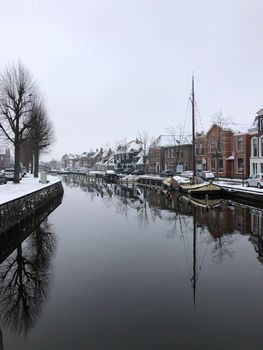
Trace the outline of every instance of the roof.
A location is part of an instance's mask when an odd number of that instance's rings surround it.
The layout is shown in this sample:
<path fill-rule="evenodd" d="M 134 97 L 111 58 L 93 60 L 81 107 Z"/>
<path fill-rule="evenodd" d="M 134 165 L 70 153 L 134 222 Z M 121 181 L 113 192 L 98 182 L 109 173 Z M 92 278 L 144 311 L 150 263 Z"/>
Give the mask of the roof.
<path fill-rule="evenodd" d="M 156 140 L 153 145 L 152 147 L 167 147 L 176 146 L 182 144 L 192 144 L 192 137 L 189 135 L 160 135 Z"/>
<path fill-rule="evenodd" d="M 257 115 L 258 116 L 263 116 L 263 108 L 262 108 L 256 113 Z"/>
<path fill-rule="evenodd" d="M 119 154 L 124 153 L 138 152 L 142 149 L 143 145 L 143 144 L 140 140 L 136 139 L 129 142 L 125 145 L 122 145 L 120 149 L 115 152 L 115 153 Z"/>
<path fill-rule="evenodd" d="M 101 151 L 102 150 L 97 150 L 91 157 L 91 158 L 95 158 L 99 156 Z"/>

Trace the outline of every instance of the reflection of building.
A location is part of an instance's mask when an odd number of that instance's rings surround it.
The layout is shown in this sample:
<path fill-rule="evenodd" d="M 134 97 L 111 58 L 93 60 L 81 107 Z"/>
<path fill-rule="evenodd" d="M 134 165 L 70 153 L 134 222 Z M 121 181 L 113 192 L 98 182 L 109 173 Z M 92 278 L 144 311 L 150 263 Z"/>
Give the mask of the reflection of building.
<path fill-rule="evenodd" d="M 234 206 L 229 206 L 226 202 L 222 202 L 220 205 L 212 209 L 208 209 L 204 207 L 197 207 L 196 210 L 197 225 L 200 227 L 207 227 L 212 236 L 215 238 L 221 237 L 222 235 L 229 234 L 236 232 L 243 234 L 250 234 L 251 216 L 250 212 L 248 208 L 236 205 Z"/>
<path fill-rule="evenodd" d="M 250 240 L 254 247 L 256 252 L 258 253 L 258 259 L 263 265 L 263 213 L 261 210 L 253 209 L 251 211 L 251 230 L 252 236 L 251 234 Z"/>

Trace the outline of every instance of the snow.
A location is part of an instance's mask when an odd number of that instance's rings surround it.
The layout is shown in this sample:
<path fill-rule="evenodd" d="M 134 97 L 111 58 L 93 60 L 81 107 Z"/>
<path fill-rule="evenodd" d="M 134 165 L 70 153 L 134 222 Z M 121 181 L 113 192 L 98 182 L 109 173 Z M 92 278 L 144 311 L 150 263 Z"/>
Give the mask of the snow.
<path fill-rule="evenodd" d="M 9 181 L 5 184 L 0 185 L 0 205 L 1 205 L 7 202 L 18 198 L 33 192 L 49 186 L 55 183 L 60 182 L 60 180 L 58 177 L 50 175 L 47 176 L 48 183 L 44 184 L 39 182 L 39 178 L 34 178 L 33 175 L 26 175 L 20 182 L 19 184 L 15 184 L 11 181 Z"/>
<path fill-rule="evenodd" d="M 259 189 L 255 187 L 252 187 L 242 186 L 242 184 L 230 184 L 223 181 L 216 181 L 214 183 L 219 185 L 227 189 L 232 190 L 230 189 L 242 191 L 248 193 L 254 193 L 263 195 L 263 189 Z"/>

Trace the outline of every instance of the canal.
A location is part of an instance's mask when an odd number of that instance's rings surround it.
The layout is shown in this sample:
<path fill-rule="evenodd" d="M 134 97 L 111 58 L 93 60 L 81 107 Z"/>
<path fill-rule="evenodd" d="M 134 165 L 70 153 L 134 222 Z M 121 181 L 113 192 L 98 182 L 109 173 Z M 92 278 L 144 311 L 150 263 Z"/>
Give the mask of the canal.
<path fill-rule="evenodd" d="M 4 236 L 15 237 L 10 249 L 10 240 L 1 241 L 0 288 L 0 349 L 11 350 L 59 350 L 90 350 L 190 349 L 262 349 L 263 299 L 263 258 L 262 254 L 263 230 L 263 211 L 228 201 L 216 200 L 204 203 L 198 203 L 174 196 L 168 198 L 156 192 L 97 182 L 88 182 L 84 176 L 63 176 L 64 197 L 44 210 L 41 216 L 17 228 Z"/>

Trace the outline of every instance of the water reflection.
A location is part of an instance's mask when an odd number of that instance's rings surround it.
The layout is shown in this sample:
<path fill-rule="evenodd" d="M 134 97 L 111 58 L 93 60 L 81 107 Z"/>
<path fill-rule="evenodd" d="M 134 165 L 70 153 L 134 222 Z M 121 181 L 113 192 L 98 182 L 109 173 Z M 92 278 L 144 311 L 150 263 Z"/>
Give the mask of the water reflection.
<path fill-rule="evenodd" d="M 0 257 L 1 261 L 0 270 L 0 301 L 1 321 L 2 325 L 17 334 L 23 334 L 25 337 L 31 328 L 35 325 L 43 310 L 48 297 L 52 272 L 52 261 L 56 249 L 57 239 L 48 220 L 48 215 L 61 204 L 62 195 L 49 203 L 40 211 L 37 212 L 26 220 L 11 228 L 3 234 L 1 238 Z"/>
<path fill-rule="evenodd" d="M 169 224 L 169 228 L 166 233 L 168 238 L 173 238 L 178 234 L 183 241 L 186 233 L 193 232 L 195 227 L 200 241 L 205 244 L 206 250 L 208 245 L 212 247 L 212 254 L 214 262 L 222 265 L 225 258 L 233 258 L 235 252 L 232 247 L 235 240 L 235 234 L 248 235 L 249 239 L 258 254 L 258 260 L 263 263 L 262 254 L 263 224 L 263 210 L 259 208 L 250 207 L 233 201 L 220 199 L 205 201 L 187 198 L 175 195 L 175 193 L 168 197 L 154 190 L 146 190 L 141 188 L 105 183 L 100 179 L 96 181 L 91 181 L 85 176 L 72 175 L 74 176 L 63 176 L 63 182 L 70 187 L 78 187 L 85 192 L 87 192 L 91 201 L 98 197 L 102 199 L 105 206 L 116 207 L 116 214 L 127 217 L 132 213 L 136 212 L 137 220 L 140 227 L 144 227 L 158 219 L 165 221 Z M 203 234 L 209 232 L 209 237 Z"/>

